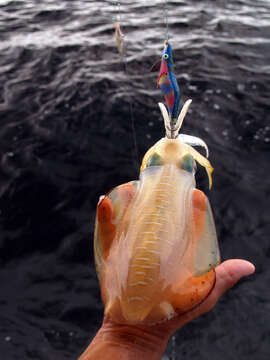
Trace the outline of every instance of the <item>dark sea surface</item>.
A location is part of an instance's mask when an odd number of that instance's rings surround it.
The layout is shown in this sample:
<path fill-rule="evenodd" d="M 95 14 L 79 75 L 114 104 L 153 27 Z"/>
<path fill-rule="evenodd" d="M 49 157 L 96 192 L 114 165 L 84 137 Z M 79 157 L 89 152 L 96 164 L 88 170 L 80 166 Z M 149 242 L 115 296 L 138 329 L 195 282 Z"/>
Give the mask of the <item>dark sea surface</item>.
<path fill-rule="evenodd" d="M 113 36 L 113 27 L 117 8 L 114 1 L 61 0 L 17 1 L 0 0 L 0 172 L 0 360 L 47 359 L 62 360 L 76 359 L 90 341 L 101 323 L 103 311 L 93 260 L 93 237 L 95 209 L 99 196 L 117 185 L 138 178 L 138 163 L 148 148 L 164 135 L 163 125 L 157 103 L 164 100 L 156 84 L 157 74 L 149 72 L 151 66 L 161 55 L 165 35 L 164 2 L 160 0 L 145 0 L 121 1 L 121 21 L 125 36 L 126 70 L 118 55 Z M 209 194 L 205 172 L 199 169 L 197 178 L 199 187 L 209 196 L 214 211 L 222 258 L 245 258 L 255 263 L 257 271 L 255 275 L 243 280 L 223 296 L 213 311 L 183 327 L 169 344 L 164 359 L 199 360 L 270 360 L 270 225 L 269 221 L 270 183 L 270 120 L 270 0 L 187 0 L 182 1 L 168 1 L 169 33 L 174 52 L 175 70 L 184 100 L 191 97 L 194 101 L 183 125 L 183 132 L 203 138 L 209 146 L 211 161 L 215 169 L 213 176 L 214 184 Z M 138 154 L 137 158 L 132 129 L 132 117 L 134 122 Z"/>

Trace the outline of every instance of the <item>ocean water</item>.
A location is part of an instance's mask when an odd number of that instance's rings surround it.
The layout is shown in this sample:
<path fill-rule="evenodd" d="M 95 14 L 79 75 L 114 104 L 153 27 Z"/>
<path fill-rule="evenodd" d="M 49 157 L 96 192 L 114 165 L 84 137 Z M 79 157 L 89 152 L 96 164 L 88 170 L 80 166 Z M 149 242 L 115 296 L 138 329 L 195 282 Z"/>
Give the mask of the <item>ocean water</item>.
<path fill-rule="evenodd" d="M 165 35 L 164 0 L 121 0 L 121 21 L 125 39 L 125 67 L 119 58 L 113 36 L 113 24 L 117 16 L 115 1 L 62 0 L 16 1 L 1 0 L 0 5 L 0 296 L 0 360 L 31 359 L 76 359 L 90 341 L 101 324 L 103 311 L 94 267 L 92 246 L 96 203 L 99 197 L 115 186 L 138 177 L 139 162 L 148 148 L 165 134 L 157 103 L 163 100 L 160 90 L 156 88 L 157 74 L 149 72 L 152 64 L 160 58 Z M 256 265 L 256 274 L 243 280 L 223 296 L 214 310 L 180 329 L 168 346 L 163 359 L 269 360 L 270 356 L 270 250 L 269 197 L 270 103 L 270 1 L 266 0 L 168 1 L 169 35 L 174 52 L 175 70 L 183 99 L 192 98 L 193 102 L 183 125 L 183 132 L 203 138 L 209 146 L 211 161 L 214 167 L 212 191 L 208 192 L 206 176 L 202 170 L 198 170 L 197 183 L 209 196 L 214 211 L 222 258 L 246 258 Z"/>

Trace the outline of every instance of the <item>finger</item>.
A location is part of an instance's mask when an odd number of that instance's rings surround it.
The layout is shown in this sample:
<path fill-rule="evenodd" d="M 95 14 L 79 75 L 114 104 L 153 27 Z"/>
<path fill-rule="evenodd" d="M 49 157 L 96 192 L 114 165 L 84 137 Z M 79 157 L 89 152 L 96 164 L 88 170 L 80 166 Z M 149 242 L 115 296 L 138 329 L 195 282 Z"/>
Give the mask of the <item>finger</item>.
<path fill-rule="evenodd" d="M 224 262 L 216 268 L 216 283 L 214 288 L 207 299 L 200 305 L 202 313 L 211 310 L 217 302 L 221 295 L 237 283 L 241 278 L 252 274 L 255 270 L 255 266 L 251 263 L 245 260 L 235 259 L 231 259 L 233 260 L 228 260 Z"/>
<path fill-rule="evenodd" d="M 189 312 L 170 321 L 174 331 L 181 326 L 204 313 L 208 312 L 214 307 L 221 295 L 229 289 L 238 282 L 241 278 L 252 274 L 255 270 L 255 266 L 251 263 L 245 260 L 235 259 L 231 259 L 233 260 L 228 260 L 219 265 L 215 270 L 216 272 L 216 282 L 214 287 L 212 291 L 208 297 L 198 306 L 194 309 Z"/>

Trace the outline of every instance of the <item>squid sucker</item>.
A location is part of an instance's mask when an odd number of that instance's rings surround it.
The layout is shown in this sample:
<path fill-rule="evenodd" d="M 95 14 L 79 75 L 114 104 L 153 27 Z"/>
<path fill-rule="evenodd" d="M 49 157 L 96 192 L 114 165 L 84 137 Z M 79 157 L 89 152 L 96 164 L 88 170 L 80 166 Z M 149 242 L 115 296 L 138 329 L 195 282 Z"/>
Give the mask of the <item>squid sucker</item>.
<path fill-rule="evenodd" d="M 148 150 L 143 159 L 139 179 L 116 187 L 100 198 L 97 209 L 94 244 L 96 268 L 100 283 L 102 297 L 105 308 L 105 315 L 109 316 L 114 322 L 132 324 L 142 324 L 151 325 L 162 322 L 190 310 L 204 300 L 211 291 L 215 283 L 215 267 L 221 262 L 215 227 L 210 204 L 205 194 L 196 188 L 195 180 L 196 162 L 205 167 L 208 175 L 210 188 L 212 183 L 212 167 L 208 159 L 195 150 L 192 146 L 204 146 L 208 157 L 208 148 L 203 140 L 182 134 L 178 135 L 183 119 L 191 102 L 189 100 L 183 107 L 173 131 L 174 137 L 164 137 Z M 169 118 L 165 106 L 160 104 L 165 123 L 166 133 L 171 135 Z"/>

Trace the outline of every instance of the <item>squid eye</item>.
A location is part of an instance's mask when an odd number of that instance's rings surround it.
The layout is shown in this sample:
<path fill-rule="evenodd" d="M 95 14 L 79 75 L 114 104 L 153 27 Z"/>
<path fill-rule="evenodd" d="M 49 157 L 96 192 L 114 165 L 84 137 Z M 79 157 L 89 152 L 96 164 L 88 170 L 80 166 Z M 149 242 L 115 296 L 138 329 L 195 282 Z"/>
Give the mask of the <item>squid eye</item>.
<path fill-rule="evenodd" d="M 155 153 L 151 156 L 150 157 L 147 162 L 146 167 L 154 166 L 158 166 L 163 165 L 163 161 L 161 157 L 161 156 L 156 153 Z"/>
<path fill-rule="evenodd" d="M 196 169 L 196 164 L 193 158 L 190 154 L 186 154 L 181 160 L 181 168 L 189 172 L 194 174 Z"/>
<path fill-rule="evenodd" d="M 166 60 L 170 57 L 169 56 L 168 54 L 164 54 L 163 58 Z"/>

